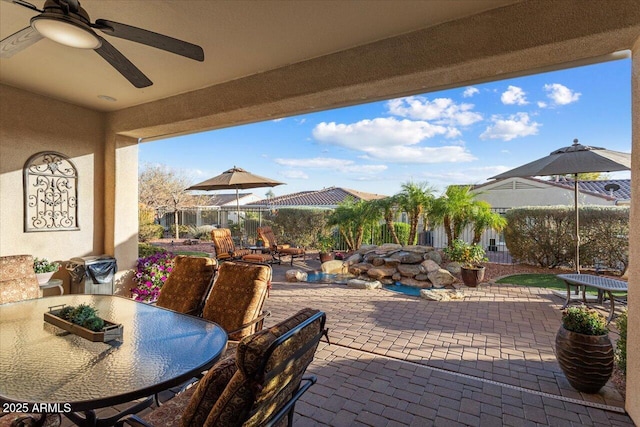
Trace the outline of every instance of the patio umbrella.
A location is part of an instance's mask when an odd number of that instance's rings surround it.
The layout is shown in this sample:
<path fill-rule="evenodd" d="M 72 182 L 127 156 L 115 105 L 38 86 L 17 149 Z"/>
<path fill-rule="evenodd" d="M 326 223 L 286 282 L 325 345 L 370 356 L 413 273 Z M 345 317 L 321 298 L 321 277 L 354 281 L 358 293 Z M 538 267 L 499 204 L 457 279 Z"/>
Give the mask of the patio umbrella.
<path fill-rule="evenodd" d="M 580 241 L 579 236 L 578 182 L 578 173 L 619 171 L 630 170 L 631 162 L 631 154 L 609 150 L 603 148 L 586 146 L 578 143 L 578 139 L 574 139 L 572 146 L 561 148 L 552 152 L 547 156 L 490 178 L 488 179 L 501 179 L 515 177 L 522 177 L 556 175 L 574 174 L 574 195 L 576 247 L 575 264 L 577 273 L 580 273 L 579 252 Z"/>
<path fill-rule="evenodd" d="M 202 182 L 187 188 L 187 190 L 214 190 L 235 189 L 236 193 L 236 202 L 238 225 L 240 225 L 239 202 L 239 189 L 245 189 L 267 187 L 272 187 L 285 184 L 268 178 L 253 174 L 235 166 L 221 174 Z M 241 245 L 242 243 L 242 234 L 241 236 Z"/>

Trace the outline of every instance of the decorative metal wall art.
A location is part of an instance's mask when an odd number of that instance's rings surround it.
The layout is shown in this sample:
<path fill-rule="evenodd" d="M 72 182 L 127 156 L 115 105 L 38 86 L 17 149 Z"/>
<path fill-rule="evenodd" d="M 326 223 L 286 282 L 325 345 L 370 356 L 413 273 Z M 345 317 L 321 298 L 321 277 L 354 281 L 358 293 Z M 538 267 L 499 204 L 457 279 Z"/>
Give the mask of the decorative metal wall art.
<path fill-rule="evenodd" d="M 24 206 L 25 232 L 79 230 L 77 214 L 78 207 L 77 194 L 78 175 L 76 167 L 66 155 L 56 152 L 49 151 L 38 153 L 30 157 L 24 165 Z"/>

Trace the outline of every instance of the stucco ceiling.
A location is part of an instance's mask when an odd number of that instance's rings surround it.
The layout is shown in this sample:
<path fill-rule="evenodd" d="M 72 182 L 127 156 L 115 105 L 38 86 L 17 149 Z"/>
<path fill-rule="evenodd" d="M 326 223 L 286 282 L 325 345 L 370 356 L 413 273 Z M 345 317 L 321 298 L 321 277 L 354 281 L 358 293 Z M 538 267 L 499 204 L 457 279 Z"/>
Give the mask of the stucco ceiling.
<path fill-rule="evenodd" d="M 75 49 L 44 39 L 9 58 L 0 60 L 0 82 L 79 105 L 102 111 L 114 111 L 207 87 L 325 55 L 468 16 L 513 3 L 520 0 L 499 0 L 361 1 L 232 1 L 148 0 L 85 0 L 80 2 L 88 12 L 92 22 L 100 18 L 124 23 L 164 34 L 200 45 L 205 51 L 205 61 L 201 63 L 143 45 L 101 34 L 153 81 L 153 85 L 143 89 L 136 89 L 92 50 Z M 39 13 L 4 1 L 0 1 L 0 38 L 4 38 L 27 26 L 31 17 Z M 45 0 L 31 0 L 40 9 Z M 101 95 L 116 98 L 115 102 L 102 99 Z"/>

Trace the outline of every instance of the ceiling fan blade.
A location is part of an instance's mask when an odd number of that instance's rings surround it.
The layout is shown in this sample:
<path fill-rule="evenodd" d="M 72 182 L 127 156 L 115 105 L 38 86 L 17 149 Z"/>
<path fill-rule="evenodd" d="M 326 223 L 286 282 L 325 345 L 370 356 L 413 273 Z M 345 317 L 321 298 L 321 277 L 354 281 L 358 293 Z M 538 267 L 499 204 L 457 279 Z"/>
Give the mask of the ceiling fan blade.
<path fill-rule="evenodd" d="M 3 0 L 3 1 L 25 7 L 35 11 L 41 12 L 42 13 L 44 11 L 39 9 L 34 5 L 24 0 Z"/>
<path fill-rule="evenodd" d="M 204 61 L 204 51 L 200 46 L 174 38 L 143 29 L 99 18 L 93 26 L 110 35 L 136 42 L 174 53 L 192 59 L 199 61 Z"/>
<path fill-rule="evenodd" d="M 0 42 L 0 58 L 10 58 L 15 54 L 30 46 L 43 38 L 36 30 L 29 26 L 7 37 Z"/>
<path fill-rule="evenodd" d="M 120 52 L 103 38 L 98 36 L 101 42 L 101 46 L 94 50 L 137 88 L 142 88 L 150 86 L 153 84 L 143 73 Z"/>

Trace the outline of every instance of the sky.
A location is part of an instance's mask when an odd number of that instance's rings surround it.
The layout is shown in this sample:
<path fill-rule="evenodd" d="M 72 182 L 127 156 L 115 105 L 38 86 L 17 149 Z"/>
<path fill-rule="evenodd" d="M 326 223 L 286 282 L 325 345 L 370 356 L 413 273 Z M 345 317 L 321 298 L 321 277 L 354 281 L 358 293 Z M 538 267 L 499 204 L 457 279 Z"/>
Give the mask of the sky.
<path fill-rule="evenodd" d="M 483 184 L 492 176 L 545 156 L 554 150 L 571 144 L 576 137 L 582 144 L 631 153 L 631 64 L 629 59 L 610 62 L 378 102 L 267 121 L 140 144 L 139 166 L 161 164 L 188 176 L 194 184 L 219 174 L 234 166 L 286 183 L 271 189 L 276 196 L 333 186 L 386 195 L 398 194 L 404 182 L 426 183 L 435 189 L 437 195 L 452 184 Z M 612 178 L 630 178 L 629 171 L 608 174 Z M 249 190 L 260 197 L 264 197 L 269 188 Z"/>

